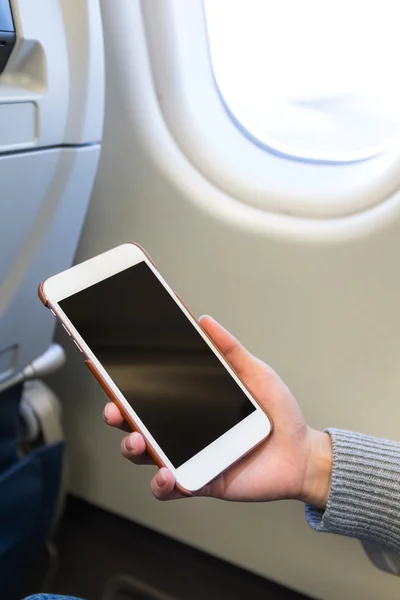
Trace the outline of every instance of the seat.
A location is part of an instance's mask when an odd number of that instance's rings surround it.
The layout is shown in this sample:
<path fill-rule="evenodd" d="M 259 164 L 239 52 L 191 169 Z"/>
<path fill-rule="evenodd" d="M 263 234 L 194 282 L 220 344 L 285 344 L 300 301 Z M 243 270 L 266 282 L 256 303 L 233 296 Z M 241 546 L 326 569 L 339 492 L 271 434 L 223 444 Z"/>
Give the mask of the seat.
<path fill-rule="evenodd" d="M 14 0 L 0 0 L 0 499 L 0 588 L 5 598 L 18 597 L 18 588 L 29 568 L 33 554 L 38 551 L 51 531 L 61 507 L 64 455 L 63 437 L 57 400 L 51 390 L 36 378 L 63 365 L 63 350 L 52 343 L 56 321 L 37 299 L 37 283 L 56 272 L 69 267 L 73 261 L 95 178 L 100 153 L 103 121 L 104 69 L 101 18 L 98 0 L 42 0 L 40 10 L 29 0 Z"/>

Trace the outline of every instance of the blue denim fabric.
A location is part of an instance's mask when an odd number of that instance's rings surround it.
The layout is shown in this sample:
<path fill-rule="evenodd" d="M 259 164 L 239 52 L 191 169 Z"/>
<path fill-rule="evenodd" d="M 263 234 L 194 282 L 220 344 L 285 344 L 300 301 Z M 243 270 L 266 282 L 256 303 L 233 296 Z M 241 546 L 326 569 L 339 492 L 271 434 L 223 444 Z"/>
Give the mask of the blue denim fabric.
<path fill-rule="evenodd" d="M 37 594 L 39 595 L 34 595 L 27 598 L 24 600 L 78 600 L 80 599 L 74 597 L 68 596 L 63 596 L 55 595 L 49 594 L 51 595 L 45 594 Z"/>
<path fill-rule="evenodd" d="M 19 455 L 18 440 L 19 409 L 22 392 L 22 384 L 8 389 L 0 394 L 0 598 L 21 598 L 20 588 L 32 568 L 32 564 L 43 546 L 51 525 L 58 496 L 64 449 L 64 445 L 60 444 L 40 446 L 21 459 Z"/>

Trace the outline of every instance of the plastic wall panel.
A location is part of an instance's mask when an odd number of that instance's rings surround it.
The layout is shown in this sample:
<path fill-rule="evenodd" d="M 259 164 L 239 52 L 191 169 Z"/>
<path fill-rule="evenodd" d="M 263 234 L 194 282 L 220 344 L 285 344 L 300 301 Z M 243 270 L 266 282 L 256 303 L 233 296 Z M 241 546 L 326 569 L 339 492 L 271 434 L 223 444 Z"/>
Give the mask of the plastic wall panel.
<path fill-rule="evenodd" d="M 78 149 L 58 149 L 12 156 L 0 157 L 1 204 L 2 210 L 0 221 L 0 350 L 16 344 L 19 348 L 15 369 L 16 373 L 45 351 L 51 342 L 54 331 L 55 321 L 49 311 L 45 310 L 37 297 L 37 288 L 40 281 L 58 271 L 68 267 L 72 262 L 87 208 L 96 172 L 100 151 L 99 145 Z"/>
<path fill-rule="evenodd" d="M 36 110 L 32 117 L 35 134 L 33 139 L 6 140 L 0 147 L 0 152 L 39 147 L 45 147 L 63 144 L 82 144 L 100 142 L 102 133 L 104 100 L 104 61 L 101 18 L 98 0 L 41 0 L 39 11 L 37 3 L 30 0 L 12 0 L 17 36 L 17 43 L 5 70 L 0 77 L 0 104 L 34 103 Z"/>

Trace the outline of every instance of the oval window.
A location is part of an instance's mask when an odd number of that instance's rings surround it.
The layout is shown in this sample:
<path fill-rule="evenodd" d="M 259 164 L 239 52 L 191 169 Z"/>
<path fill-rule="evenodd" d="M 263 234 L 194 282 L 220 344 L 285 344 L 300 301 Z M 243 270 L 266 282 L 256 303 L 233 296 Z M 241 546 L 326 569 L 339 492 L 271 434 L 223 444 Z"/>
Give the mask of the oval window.
<path fill-rule="evenodd" d="M 400 86 L 397 72 L 400 55 L 398 39 L 397 3 L 392 0 L 349 0 L 330 2 L 319 0 L 204 0 L 211 59 L 216 82 L 225 106 L 236 123 L 253 141 L 267 149 L 295 159 L 329 162 L 348 162 L 372 157 L 382 152 L 400 140 Z"/>

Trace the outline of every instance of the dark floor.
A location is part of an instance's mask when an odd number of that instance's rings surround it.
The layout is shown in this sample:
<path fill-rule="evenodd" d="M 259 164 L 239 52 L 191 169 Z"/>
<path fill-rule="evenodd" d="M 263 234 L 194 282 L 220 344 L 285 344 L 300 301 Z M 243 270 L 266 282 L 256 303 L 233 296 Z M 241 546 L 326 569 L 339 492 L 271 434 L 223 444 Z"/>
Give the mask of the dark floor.
<path fill-rule="evenodd" d="M 296 593 L 173 540 L 74 498 L 69 498 L 64 519 L 56 537 L 56 543 L 59 553 L 59 563 L 56 577 L 51 591 L 55 593 L 76 595 L 87 600 L 99 600 L 107 581 L 115 575 L 126 574 L 134 577 L 180 600 L 307 600 L 305 596 Z"/>

